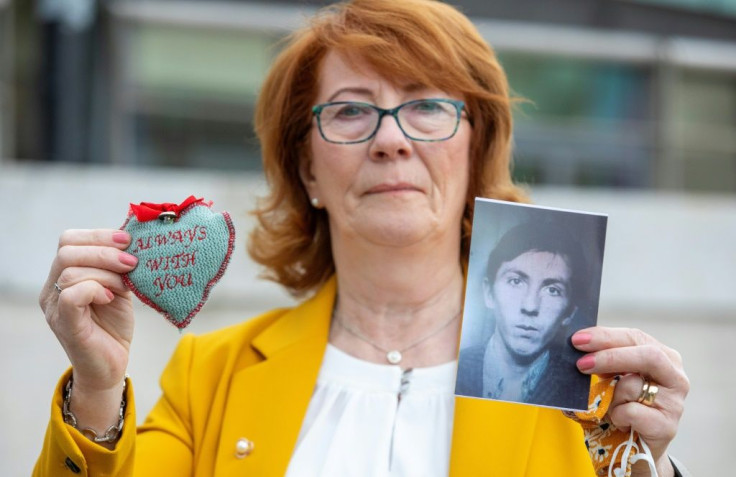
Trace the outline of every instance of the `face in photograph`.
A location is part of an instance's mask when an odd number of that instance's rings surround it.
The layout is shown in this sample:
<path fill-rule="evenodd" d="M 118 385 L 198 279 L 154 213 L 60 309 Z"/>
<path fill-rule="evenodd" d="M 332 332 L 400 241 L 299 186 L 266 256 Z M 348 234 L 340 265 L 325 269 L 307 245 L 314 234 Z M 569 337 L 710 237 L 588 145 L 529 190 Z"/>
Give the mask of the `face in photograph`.
<path fill-rule="evenodd" d="M 484 280 L 483 286 L 486 305 L 494 311 L 496 322 L 496 332 L 511 355 L 520 362 L 527 362 L 532 360 L 545 350 L 556 335 L 560 327 L 569 324 L 575 311 L 571 309 L 571 292 L 570 288 L 571 270 L 565 258 L 558 254 L 533 250 L 524 253 L 511 260 L 501 264 L 492 283 L 487 276 Z"/>

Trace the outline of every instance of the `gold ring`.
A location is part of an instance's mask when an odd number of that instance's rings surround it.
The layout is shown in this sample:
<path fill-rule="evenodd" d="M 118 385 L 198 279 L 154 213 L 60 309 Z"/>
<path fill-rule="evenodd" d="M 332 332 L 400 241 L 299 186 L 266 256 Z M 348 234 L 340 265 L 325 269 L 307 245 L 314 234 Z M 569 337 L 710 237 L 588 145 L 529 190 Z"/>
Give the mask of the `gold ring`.
<path fill-rule="evenodd" d="M 654 384 L 645 378 L 641 378 L 643 379 L 643 383 L 641 392 L 637 400 L 637 402 L 651 407 L 655 403 L 656 396 L 659 390 L 657 385 Z"/>

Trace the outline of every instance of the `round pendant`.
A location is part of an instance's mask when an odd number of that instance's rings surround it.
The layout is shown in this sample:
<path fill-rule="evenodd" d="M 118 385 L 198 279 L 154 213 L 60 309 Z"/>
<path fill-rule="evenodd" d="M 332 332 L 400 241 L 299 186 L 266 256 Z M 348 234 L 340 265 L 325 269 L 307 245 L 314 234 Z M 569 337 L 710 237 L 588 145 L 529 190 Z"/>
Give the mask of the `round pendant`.
<path fill-rule="evenodd" d="M 387 353 L 386 356 L 387 361 L 392 364 L 399 364 L 402 359 L 402 355 L 400 351 L 396 350 L 392 350 Z"/>

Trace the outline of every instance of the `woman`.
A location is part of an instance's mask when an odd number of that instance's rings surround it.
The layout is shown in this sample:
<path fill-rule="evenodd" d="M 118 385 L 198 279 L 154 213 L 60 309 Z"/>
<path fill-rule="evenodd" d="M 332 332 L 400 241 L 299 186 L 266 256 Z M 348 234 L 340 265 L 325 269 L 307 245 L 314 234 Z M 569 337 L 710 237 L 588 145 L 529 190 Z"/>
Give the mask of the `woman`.
<path fill-rule="evenodd" d="M 135 268 L 134 258 L 123 252 L 131 240 L 124 232 L 107 230 L 65 232 L 40 300 L 50 325 L 70 358 L 72 368 L 60 380 L 42 454 L 35 475 L 57 475 L 62 467 L 87 471 L 91 475 L 382 475 L 594 475 L 579 426 L 558 411 L 453 398 L 454 372 L 474 196 L 520 201 L 526 197 L 509 179 L 511 116 L 506 78 L 491 50 L 466 18 L 449 6 L 426 0 L 358 0 L 321 11 L 309 27 L 295 34 L 276 61 L 263 86 L 255 118 L 271 192 L 255 210 L 260 223 L 250 238 L 250 253 L 276 281 L 298 296 L 314 294 L 295 309 L 275 310 L 227 329 L 200 337 L 184 336 L 162 377 L 163 396 L 136 435 L 133 388 L 124 376 L 133 326 L 130 295 L 118 275 Z M 632 373 L 621 380 L 609 415 L 616 425 L 635 428 L 649 444 L 661 476 L 675 475 L 666 450 L 675 433 L 688 385 L 677 354 L 639 331 L 595 328 L 576 334 L 575 343 L 588 354 L 578 364 L 586 374 Z M 651 408 L 637 402 L 642 380 L 636 373 L 651 377 L 661 388 Z M 91 427 L 99 437 L 112 425 L 110 438 L 96 444 L 77 430 Z M 62 421 L 64 403 L 78 428 Z M 126 421 L 117 434 L 122 410 Z"/>

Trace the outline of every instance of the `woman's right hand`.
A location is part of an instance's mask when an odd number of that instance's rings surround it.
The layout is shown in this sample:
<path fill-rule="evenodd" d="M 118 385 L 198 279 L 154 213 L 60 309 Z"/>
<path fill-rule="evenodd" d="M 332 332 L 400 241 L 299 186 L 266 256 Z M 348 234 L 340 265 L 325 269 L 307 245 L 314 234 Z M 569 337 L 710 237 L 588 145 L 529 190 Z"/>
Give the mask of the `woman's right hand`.
<path fill-rule="evenodd" d="M 129 234 L 119 230 L 100 229 L 96 230 L 67 230 L 60 237 L 58 250 L 47 280 L 38 299 L 47 321 L 66 353 L 73 367 L 74 395 L 79 397 L 109 394 L 113 395 L 121 389 L 127 366 L 134 325 L 134 318 L 131 293 L 122 281 L 121 274 L 134 270 L 137 258 L 125 252 L 131 240 Z M 62 290 L 57 290 L 55 284 Z"/>

